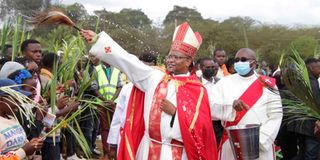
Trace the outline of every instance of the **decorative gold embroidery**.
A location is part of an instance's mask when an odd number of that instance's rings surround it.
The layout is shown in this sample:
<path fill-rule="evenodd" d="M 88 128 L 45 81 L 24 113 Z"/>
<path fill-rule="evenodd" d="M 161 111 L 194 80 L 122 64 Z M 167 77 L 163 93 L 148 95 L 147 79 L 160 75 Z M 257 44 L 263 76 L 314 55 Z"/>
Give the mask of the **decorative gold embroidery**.
<path fill-rule="evenodd" d="M 164 82 L 168 82 L 171 78 L 171 76 L 167 74 L 166 74 L 163 79 Z"/>
<path fill-rule="evenodd" d="M 127 138 L 127 134 L 125 134 L 125 140 L 128 152 L 131 160 L 135 160 L 134 159 L 131 147 L 129 141 L 128 136 Z"/>
<path fill-rule="evenodd" d="M 194 126 L 199 114 L 199 111 L 201 103 L 203 97 L 204 91 L 203 87 L 200 88 L 200 93 L 197 103 L 196 107 L 196 111 L 192 120 L 191 124 L 189 128 L 190 133 L 191 131 L 194 127 Z"/>
<path fill-rule="evenodd" d="M 181 86 L 184 86 L 186 84 L 199 84 L 200 86 L 200 83 L 199 82 L 195 80 L 187 79 L 188 80 L 184 81 L 175 80 L 175 83 L 176 89 Z"/>
<path fill-rule="evenodd" d="M 135 105 L 136 95 L 136 90 L 134 90 L 133 97 L 132 106 L 132 110 L 130 116 L 130 130 L 132 130 L 132 128 L 133 124 L 132 126 L 133 121 L 133 117 L 135 109 Z"/>

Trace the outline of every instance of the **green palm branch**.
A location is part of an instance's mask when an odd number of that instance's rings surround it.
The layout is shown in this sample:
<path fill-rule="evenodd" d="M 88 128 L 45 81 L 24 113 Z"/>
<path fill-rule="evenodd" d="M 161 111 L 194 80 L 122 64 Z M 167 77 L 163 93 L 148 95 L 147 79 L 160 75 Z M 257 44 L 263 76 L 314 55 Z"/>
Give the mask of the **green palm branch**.
<path fill-rule="evenodd" d="M 3 57 L 4 55 L 4 46 L 6 43 L 8 39 L 8 37 L 10 33 L 11 30 L 9 25 L 7 24 L 9 23 L 4 22 L 1 32 L 1 52 Z"/>
<path fill-rule="evenodd" d="M 88 144 L 76 119 L 79 115 L 91 105 L 90 103 L 86 103 L 88 104 L 84 104 L 83 107 L 74 112 L 69 114 L 62 118 L 60 122 L 53 128 L 47 133 L 44 135 L 43 136 L 44 139 L 51 134 L 53 134 L 62 128 L 66 128 L 65 127 L 72 133 L 72 135 L 76 138 L 77 142 L 82 149 L 86 155 L 88 157 L 89 157 L 91 150 L 90 152 L 90 148 Z M 75 122 L 77 127 L 75 130 L 69 123 L 71 122 Z"/>
<path fill-rule="evenodd" d="M 286 99 L 283 100 L 283 106 L 285 106 L 284 110 L 286 114 L 291 115 L 291 120 L 301 120 L 311 118 L 316 118 L 320 119 L 320 109 L 317 104 L 313 96 L 308 71 L 306 66 L 298 51 L 292 48 L 292 54 L 287 54 L 283 56 L 283 60 L 281 60 L 280 66 L 281 68 L 283 81 L 287 88 L 298 100 Z"/>
<path fill-rule="evenodd" d="M 12 44 L 12 62 L 15 59 L 18 54 L 18 49 L 20 42 L 19 40 L 20 36 L 20 32 L 19 28 L 21 23 L 21 18 L 19 15 L 16 19 L 16 24 L 15 24 L 13 37 Z"/>
<path fill-rule="evenodd" d="M 13 104 L 18 107 L 19 113 L 21 117 L 26 117 L 27 120 L 28 118 L 33 126 L 34 124 L 34 119 L 35 121 L 34 115 L 32 111 L 32 108 L 36 108 L 42 110 L 44 110 L 44 107 L 35 102 L 31 99 L 24 95 L 19 92 L 18 92 L 14 90 L 10 88 L 12 87 L 20 87 L 23 85 L 16 85 L 12 86 L 0 87 L 0 91 L 1 91 L 7 94 L 9 96 L 6 96 L 7 100 L 9 101 Z M 16 115 L 13 116 L 17 119 Z M 28 106 L 33 106 L 31 107 L 26 107 Z M 25 118 L 21 118 L 22 120 Z"/>

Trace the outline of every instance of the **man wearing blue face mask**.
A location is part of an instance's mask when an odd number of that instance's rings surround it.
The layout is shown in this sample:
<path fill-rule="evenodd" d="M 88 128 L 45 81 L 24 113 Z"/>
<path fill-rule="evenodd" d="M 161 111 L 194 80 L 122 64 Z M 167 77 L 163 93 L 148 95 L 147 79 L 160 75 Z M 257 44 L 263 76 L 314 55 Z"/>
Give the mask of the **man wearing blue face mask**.
<path fill-rule="evenodd" d="M 256 55 L 253 50 L 246 48 L 242 48 L 236 53 L 234 67 L 237 73 L 226 77 L 222 79 L 209 91 L 209 98 L 211 106 L 211 110 L 213 118 L 222 120 L 222 123 L 225 128 L 231 126 L 253 124 L 261 124 L 259 138 L 259 160 L 271 160 L 275 159 L 275 156 L 273 143 L 279 130 L 282 118 L 282 107 L 280 95 L 275 85 L 275 80 L 271 78 L 259 75 L 255 72 L 256 62 Z M 234 159 L 229 141 L 227 134 L 225 132 L 220 143 L 219 154 L 219 159 L 224 160 L 232 160 Z"/>

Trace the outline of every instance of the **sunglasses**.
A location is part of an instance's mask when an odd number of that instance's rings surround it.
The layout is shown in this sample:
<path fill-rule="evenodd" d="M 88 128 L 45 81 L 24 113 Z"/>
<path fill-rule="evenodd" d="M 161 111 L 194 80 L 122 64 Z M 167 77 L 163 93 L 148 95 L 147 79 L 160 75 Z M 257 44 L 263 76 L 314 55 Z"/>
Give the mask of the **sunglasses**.
<path fill-rule="evenodd" d="M 235 62 L 240 62 L 238 61 L 245 62 L 249 60 L 256 60 L 253 58 L 249 58 L 243 57 L 237 58 L 239 57 L 235 58 Z"/>

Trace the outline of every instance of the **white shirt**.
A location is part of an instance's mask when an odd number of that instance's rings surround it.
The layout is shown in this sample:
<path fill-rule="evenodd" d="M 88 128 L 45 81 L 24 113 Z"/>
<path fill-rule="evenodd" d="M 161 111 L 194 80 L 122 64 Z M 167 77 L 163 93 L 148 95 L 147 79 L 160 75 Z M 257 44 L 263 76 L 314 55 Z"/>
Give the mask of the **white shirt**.
<path fill-rule="evenodd" d="M 120 140 L 120 130 L 121 126 L 123 128 L 125 122 L 128 104 L 130 97 L 131 92 L 133 87 L 133 85 L 131 82 L 123 86 L 119 94 L 118 98 L 118 102 L 112 119 L 108 136 L 107 143 L 112 144 L 118 144 L 119 146 Z"/>
<path fill-rule="evenodd" d="M 225 77 L 223 71 L 220 66 L 219 66 L 216 77 L 220 79 L 224 77 Z"/>
<path fill-rule="evenodd" d="M 23 159 L 26 155 L 25 151 L 22 148 L 27 141 L 27 138 L 25 132 L 19 122 L 13 118 L 11 119 L 0 117 L 0 151 L 1 155 L 6 153 L 10 151 L 14 151 L 16 155 Z"/>
<path fill-rule="evenodd" d="M 196 73 L 197 77 L 201 77 L 202 75 L 202 69 L 201 71 L 200 69 L 196 71 Z"/>
<path fill-rule="evenodd" d="M 207 90 L 211 90 L 212 88 L 216 83 L 215 79 L 213 77 L 212 81 L 209 81 L 202 77 L 200 78 L 202 83 Z"/>

